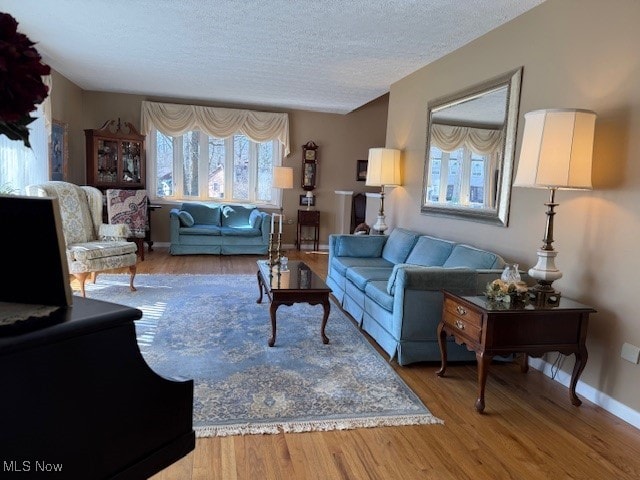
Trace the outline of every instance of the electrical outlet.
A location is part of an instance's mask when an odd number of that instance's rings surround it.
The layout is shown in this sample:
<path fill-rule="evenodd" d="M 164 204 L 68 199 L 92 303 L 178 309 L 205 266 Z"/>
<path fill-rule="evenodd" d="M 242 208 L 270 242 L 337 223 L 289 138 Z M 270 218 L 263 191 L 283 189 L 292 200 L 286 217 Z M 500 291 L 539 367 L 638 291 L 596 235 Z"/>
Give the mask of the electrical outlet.
<path fill-rule="evenodd" d="M 632 345 L 628 343 L 624 343 L 622 347 L 621 354 L 621 358 L 622 358 L 634 364 L 638 364 L 640 361 L 640 348 L 636 346 Z"/>

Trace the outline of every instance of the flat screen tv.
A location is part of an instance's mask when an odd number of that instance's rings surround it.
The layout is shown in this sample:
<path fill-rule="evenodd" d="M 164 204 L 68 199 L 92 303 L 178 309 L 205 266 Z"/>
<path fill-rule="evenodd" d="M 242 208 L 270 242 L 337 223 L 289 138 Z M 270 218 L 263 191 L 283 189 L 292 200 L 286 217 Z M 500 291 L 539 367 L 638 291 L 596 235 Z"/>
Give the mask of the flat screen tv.
<path fill-rule="evenodd" d="M 70 285 L 65 243 L 62 230 L 58 198 L 0 195 L 0 223 L 2 230 L 0 237 L 0 252 L 3 268 L 3 285 L 0 289 L 0 301 L 4 302 L 62 306 L 72 305 L 72 294 Z"/>

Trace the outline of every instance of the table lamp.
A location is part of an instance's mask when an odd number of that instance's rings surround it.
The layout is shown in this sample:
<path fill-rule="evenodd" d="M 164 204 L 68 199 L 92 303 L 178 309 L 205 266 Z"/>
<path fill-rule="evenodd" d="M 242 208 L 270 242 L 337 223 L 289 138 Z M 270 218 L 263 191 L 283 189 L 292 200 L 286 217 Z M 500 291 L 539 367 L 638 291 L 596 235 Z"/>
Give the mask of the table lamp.
<path fill-rule="evenodd" d="M 275 166 L 273 169 L 273 182 L 272 186 L 281 190 L 293 188 L 293 167 Z M 280 214 L 283 215 L 283 199 L 281 199 Z"/>
<path fill-rule="evenodd" d="M 596 114 L 592 111 L 580 109 L 547 109 L 533 111 L 525 114 L 525 125 L 516 178 L 513 185 L 519 187 L 547 188 L 549 192 L 549 201 L 544 204 L 548 207 L 546 213 L 547 217 L 543 245 L 537 252 L 537 264 L 529 270 L 529 275 L 537 280 L 537 284 L 529 290 L 537 305 L 558 305 L 561 294 L 553 289 L 552 283 L 563 276 L 554 264 L 558 252 L 552 248 L 555 208 L 558 204 L 554 202 L 556 189 L 592 189 L 591 179 L 593 144 Z"/>
<path fill-rule="evenodd" d="M 401 185 L 400 172 L 400 162 L 401 154 L 400 150 L 385 148 L 371 148 L 369 151 L 366 181 L 365 186 L 372 186 L 381 187 L 380 197 L 381 195 L 380 207 L 376 223 L 371 227 L 383 235 L 388 228 L 385 222 L 384 205 L 385 186 L 397 186 Z"/>

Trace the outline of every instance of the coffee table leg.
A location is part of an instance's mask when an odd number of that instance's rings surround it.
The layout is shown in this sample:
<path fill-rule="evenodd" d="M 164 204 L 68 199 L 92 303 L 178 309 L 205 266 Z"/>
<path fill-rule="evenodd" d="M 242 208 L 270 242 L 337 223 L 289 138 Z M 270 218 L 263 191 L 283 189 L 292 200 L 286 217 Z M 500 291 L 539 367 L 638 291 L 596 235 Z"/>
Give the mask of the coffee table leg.
<path fill-rule="evenodd" d="M 271 319 L 272 333 L 271 337 L 268 342 L 269 347 L 273 347 L 275 343 L 276 337 L 276 312 L 279 305 L 279 304 L 273 301 L 272 302 L 270 306 L 270 315 Z"/>
<path fill-rule="evenodd" d="M 323 344 L 329 344 L 329 338 L 325 334 L 325 329 L 328 319 L 330 311 L 330 304 L 328 298 L 325 298 L 322 303 L 324 313 L 322 322 L 321 327 L 321 335 Z"/>
<path fill-rule="evenodd" d="M 259 290 L 259 297 L 257 301 L 255 302 L 260 303 L 262 302 L 263 294 L 263 288 L 260 271 L 258 271 L 257 274 L 257 278 Z"/>

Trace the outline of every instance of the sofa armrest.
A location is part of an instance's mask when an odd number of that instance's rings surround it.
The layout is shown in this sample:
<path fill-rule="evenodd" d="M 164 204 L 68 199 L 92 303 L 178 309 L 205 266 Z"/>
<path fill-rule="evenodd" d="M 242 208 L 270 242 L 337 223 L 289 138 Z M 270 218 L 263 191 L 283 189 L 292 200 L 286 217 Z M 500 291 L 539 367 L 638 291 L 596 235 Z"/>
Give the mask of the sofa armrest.
<path fill-rule="evenodd" d="M 259 223 L 263 242 L 268 245 L 269 242 L 270 228 L 271 215 L 265 212 L 260 212 L 263 220 Z"/>
<path fill-rule="evenodd" d="M 476 294 L 478 286 L 478 271 L 471 268 L 458 267 L 454 268 L 432 267 L 425 267 L 406 264 L 396 264 L 388 281 L 387 286 L 387 293 L 394 296 L 396 291 L 408 289 L 417 290 L 440 290 L 445 289 L 464 294 Z"/>
<path fill-rule="evenodd" d="M 179 215 L 180 209 L 176 208 L 172 208 L 169 213 L 170 219 L 170 224 L 169 228 L 170 232 L 170 242 L 173 244 L 179 244 L 179 230 L 180 226 Z"/>

